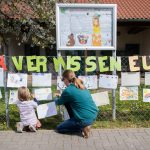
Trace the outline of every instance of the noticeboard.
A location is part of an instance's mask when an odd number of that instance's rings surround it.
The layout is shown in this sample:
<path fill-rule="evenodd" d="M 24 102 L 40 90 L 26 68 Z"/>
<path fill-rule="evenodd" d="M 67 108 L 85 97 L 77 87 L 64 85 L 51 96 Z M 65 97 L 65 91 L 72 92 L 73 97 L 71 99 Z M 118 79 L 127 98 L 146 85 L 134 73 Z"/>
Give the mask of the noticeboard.
<path fill-rule="evenodd" d="M 116 42 L 117 10 L 117 5 L 115 4 L 56 4 L 56 26 L 57 46 L 57 50 L 116 50 Z"/>

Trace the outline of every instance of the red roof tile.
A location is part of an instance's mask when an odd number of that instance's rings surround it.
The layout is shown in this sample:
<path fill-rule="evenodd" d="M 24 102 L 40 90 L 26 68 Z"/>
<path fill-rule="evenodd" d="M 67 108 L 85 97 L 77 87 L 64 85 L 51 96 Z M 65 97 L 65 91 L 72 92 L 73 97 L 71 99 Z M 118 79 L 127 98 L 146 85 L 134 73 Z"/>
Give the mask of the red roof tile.
<path fill-rule="evenodd" d="M 99 3 L 106 4 L 117 4 L 117 15 L 118 19 L 150 19 L 150 0 L 99 0 Z M 77 3 L 87 3 L 88 0 L 76 0 Z"/>
<path fill-rule="evenodd" d="M 118 19 L 122 19 L 126 20 L 131 19 L 149 19 L 150 21 L 150 0 L 96 0 L 100 2 L 98 3 L 107 4 L 117 4 L 117 15 Z M 14 14 L 13 11 L 13 10 L 9 5 L 5 3 L 1 3 L 0 6 L 1 11 L 6 15 L 7 15 L 11 18 L 15 18 L 19 19 L 23 16 L 25 15 L 33 18 L 38 18 L 36 14 L 34 12 L 31 7 L 26 4 L 25 2 L 21 1 L 20 2 L 16 4 L 16 7 L 19 12 L 18 14 Z M 91 1 L 95 1 L 93 0 L 70 0 L 70 2 L 81 3 L 88 3 Z"/>
<path fill-rule="evenodd" d="M 30 6 L 25 3 L 26 2 L 21 1 L 17 3 L 14 3 L 14 6 L 16 7 L 12 8 L 8 3 L 2 2 L 0 5 L 1 12 L 10 18 L 20 19 L 21 18 L 25 16 L 28 16 L 29 18 L 33 17 L 31 18 L 38 18 L 37 16 Z M 15 8 L 15 12 L 14 10 Z"/>

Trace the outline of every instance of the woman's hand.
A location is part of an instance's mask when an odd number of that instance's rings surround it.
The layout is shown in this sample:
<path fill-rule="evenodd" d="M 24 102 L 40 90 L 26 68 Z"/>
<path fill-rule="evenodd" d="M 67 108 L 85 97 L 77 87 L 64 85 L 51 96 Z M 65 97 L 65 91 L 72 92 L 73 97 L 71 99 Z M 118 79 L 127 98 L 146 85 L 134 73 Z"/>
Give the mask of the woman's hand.
<path fill-rule="evenodd" d="M 54 93 L 54 97 L 60 97 L 62 95 L 59 93 Z"/>

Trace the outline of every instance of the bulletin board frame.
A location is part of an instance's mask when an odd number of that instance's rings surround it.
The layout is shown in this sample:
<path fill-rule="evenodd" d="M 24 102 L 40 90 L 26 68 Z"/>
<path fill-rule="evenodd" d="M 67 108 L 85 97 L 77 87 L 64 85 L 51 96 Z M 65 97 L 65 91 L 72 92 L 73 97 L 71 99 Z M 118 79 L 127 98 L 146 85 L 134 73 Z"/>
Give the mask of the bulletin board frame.
<path fill-rule="evenodd" d="M 56 6 L 56 38 L 57 50 L 112 50 L 112 51 L 116 50 L 116 46 L 117 26 L 117 5 L 115 4 L 65 4 L 57 3 Z M 91 10 L 93 13 L 93 10 L 99 11 L 98 10 L 102 12 L 102 11 L 111 10 L 112 14 L 111 15 L 111 29 L 108 30 L 111 30 L 111 45 L 106 45 L 100 44 L 100 46 L 96 45 L 96 47 L 94 44 L 88 45 L 69 45 L 70 46 L 62 44 L 62 39 L 61 27 L 63 27 L 63 22 L 61 22 L 60 13 L 61 13 L 61 9 L 66 9 L 71 10 L 72 8 L 75 13 L 75 8 L 77 11 L 86 9 L 87 11 L 89 8 L 89 12 Z"/>

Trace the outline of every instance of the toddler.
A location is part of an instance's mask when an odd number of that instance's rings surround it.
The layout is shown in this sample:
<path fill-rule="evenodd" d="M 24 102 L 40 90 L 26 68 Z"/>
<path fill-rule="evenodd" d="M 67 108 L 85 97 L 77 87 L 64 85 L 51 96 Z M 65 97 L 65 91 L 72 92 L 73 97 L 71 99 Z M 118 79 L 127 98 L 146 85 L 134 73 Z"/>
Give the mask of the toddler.
<path fill-rule="evenodd" d="M 37 108 L 38 104 L 38 102 L 35 97 L 34 99 L 30 92 L 28 88 L 24 87 L 20 87 L 18 90 L 18 98 L 17 105 L 19 109 L 20 116 L 21 122 L 18 122 L 17 125 L 17 132 L 18 132 L 22 133 L 25 129 L 27 130 L 28 128 L 29 131 L 36 132 L 37 129 L 41 127 L 41 123 L 40 122 L 37 118 L 36 114 L 35 113 L 35 108 Z"/>

